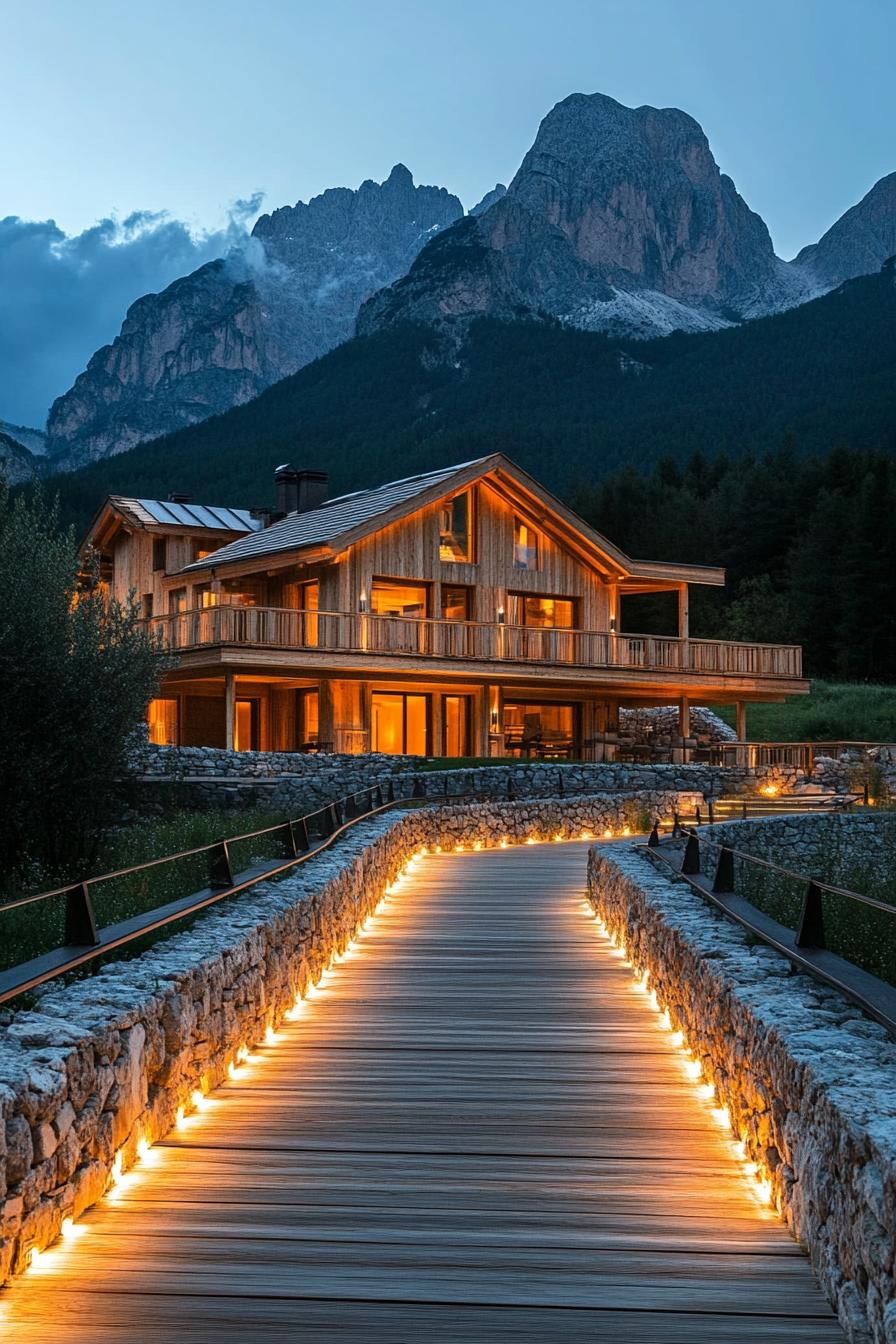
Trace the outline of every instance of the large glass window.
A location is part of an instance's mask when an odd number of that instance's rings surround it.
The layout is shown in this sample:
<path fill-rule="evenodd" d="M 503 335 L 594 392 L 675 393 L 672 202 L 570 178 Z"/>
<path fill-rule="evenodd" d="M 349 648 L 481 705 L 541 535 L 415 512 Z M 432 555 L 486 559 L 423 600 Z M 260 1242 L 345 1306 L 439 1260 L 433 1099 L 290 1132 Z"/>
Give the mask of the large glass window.
<path fill-rule="evenodd" d="M 472 595 L 470 588 L 458 585 L 450 585 L 443 583 L 441 587 L 441 616 L 443 620 L 466 621 L 471 619 Z"/>
<path fill-rule="evenodd" d="M 471 562 L 473 558 L 473 516 L 472 491 L 467 491 L 443 503 L 440 512 L 440 536 L 439 553 L 441 561 L 454 562 Z"/>
<path fill-rule="evenodd" d="M 178 745 L 178 702 L 176 698 L 161 697 L 150 700 L 147 713 L 149 742 L 158 745 Z"/>
<path fill-rule="evenodd" d="M 372 751 L 390 754 L 427 755 L 429 734 L 429 696 L 420 694 L 410 694 L 376 692 L 372 693 L 372 723 L 371 727 Z"/>
<path fill-rule="evenodd" d="M 212 588 L 210 582 L 205 584 L 197 585 L 194 589 L 194 606 L 203 609 L 207 609 L 218 605 L 218 595 Z"/>
<path fill-rule="evenodd" d="M 446 695 L 443 699 L 443 754 L 447 757 L 465 757 L 470 755 L 471 699 L 466 695 Z"/>
<path fill-rule="evenodd" d="M 540 568 L 540 541 L 538 532 L 531 524 L 516 515 L 513 522 L 513 560 L 514 568 L 522 570 L 535 571 Z"/>
<path fill-rule="evenodd" d="M 576 754 L 578 747 L 578 706 L 573 704 L 537 703 L 504 701 L 504 720 L 505 748 L 509 753 L 527 756 L 565 758 Z"/>
<path fill-rule="evenodd" d="M 223 600 L 233 605 L 253 607 L 264 605 L 264 586 L 262 580 L 248 579 L 232 580 L 225 586 Z"/>
<path fill-rule="evenodd" d="M 370 611 L 375 614 L 397 616 L 409 618 L 425 618 L 428 613 L 428 585 L 394 580 L 385 580 L 375 579 L 372 585 L 370 603 Z"/>
<path fill-rule="evenodd" d="M 567 629 L 576 628 L 576 604 L 574 599 L 569 598 L 513 593 L 508 593 L 508 624 L 543 628 L 556 628 Z"/>
<path fill-rule="evenodd" d="M 259 733 L 260 705 L 258 699 L 252 698 L 237 698 L 235 704 L 235 731 L 234 746 L 236 751 L 253 751 L 259 749 Z"/>
<path fill-rule="evenodd" d="M 319 692 L 315 688 L 298 692 L 299 702 L 299 731 L 300 739 L 303 745 L 318 744 L 320 740 L 319 735 Z"/>
<path fill-rule="evenodd" d="M 170 591 L 168 595 L 168 604 L 169 614 L 173 615 L 182 613 L 187 610 L 187 592 L 186 588 L 178 588 Z"/>

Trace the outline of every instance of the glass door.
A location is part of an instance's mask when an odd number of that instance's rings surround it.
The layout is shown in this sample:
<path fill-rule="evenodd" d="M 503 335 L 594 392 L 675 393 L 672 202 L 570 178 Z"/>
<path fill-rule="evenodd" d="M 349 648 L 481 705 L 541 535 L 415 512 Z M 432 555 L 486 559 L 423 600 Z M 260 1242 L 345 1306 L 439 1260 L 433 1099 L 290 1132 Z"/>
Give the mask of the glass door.
<path fill-rule="evenodd" d="M 391 754 L 427 755 L 429 751 L 430 696 L 421 694 L 373 692 L 371 706 L 371 735 L 373 751 Z"/>
<path fill-rule="evenodd" d="M 443 700 L 442 731 L 444 756 L 457 758 L 470 756 L 471 698 L 466 695 L 444 695 Z"/>

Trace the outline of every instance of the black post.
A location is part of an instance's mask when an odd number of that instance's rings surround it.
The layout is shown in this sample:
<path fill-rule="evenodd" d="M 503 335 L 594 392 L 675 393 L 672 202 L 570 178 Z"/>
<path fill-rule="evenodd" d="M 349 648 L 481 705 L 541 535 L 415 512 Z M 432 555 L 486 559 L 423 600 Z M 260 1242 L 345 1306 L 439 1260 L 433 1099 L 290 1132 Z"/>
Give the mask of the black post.
<path fill-rule="evenodd" d="M 564 782 L 562 769 L 558 769 L 558 796 L 562 797 L 564 794 Z"/>
<path fill-rule="evenodd" d="M 799 924 L 795 936 L 795 946 L 824 949 L 826 945 L 821 891 L 815 882 L 810 880 L 805 891 Z"/>
<path fill-rule="evenodd" d="M 344 817 L 341 803 L 337 801 L 329 803 L 330 823 L 330 833 L 334 832 L 343 823 Z"/>
<path fill-rule="evenodd" d="M 358 814 L 354 795 L 350 795 L 344 800 L 343 809 L 343 816 L 345 820 L 354 819 Z"/>
<path fill-rule="evenodd" d="M 294 853 L 307 852 L 310 846 L 309 842 L 308 833 L 307 822 L 305 817 L 301 817 L 290 823 L 290 828 Z"/>
<path fill-rule="evenodd" d="M 700 873 L 700 853 L 699 840 L 696 834 L 692 833 L 688 838 L 683 857 L 681 871 L 684 875 L 696 875 Z"/>
<path fill-rule="evenodd" d="M 695 809 L 695 824 L 699 827 L 702 823 L 701 809 L 698 804 Z"/>
<path fill-rule="evenodd" d="M 222 840 L 210 853 L 209 874 L 209 886 L 214 889 L 221 889 L 233 886 L 233 876 L 230 859 L 228 844 L 226 840 Z"/>
<path fill-rule="evenodd" d="M 387 801 L 391 803 L 395 802 L 395 791 L 394 780 L 391 776 L 389 779 L 387 791 Z"/>
<path fill-rule="evenodd" d="M 742 802 L 742 820 L 746 821 L 748 816 L 747 801 L 745 797 Z"/>
<path fill-rule="evenodd" d="M 515 788 L 513 782 L 512 777 L 508 776 L 507 783 L 507 793 L 506 795 L 508 800 L 514 800 L 516 796 Z"/>
<path fill-rule="evenodd" d="M 681 833 L 680 819 L 678 811 L 673 811 L 673 829 L 672 834 L 673 838 L 677 838 Z"/>
<path fill-rule="evenodd" d="M 733 851 L 727 847 L 723 847 L 720 851 L 712 891 L 717 894 L 734 893 L 734 858 Z"/>
<path fill-rule="evenodd" d="M 866 780 L 863 787 L 863 804 L 866 809 L 869 805 L 869 786 Z"/>
<path fill-rule="evenodd" d="M 708 809 L 709 824 L 714 825 L 715 818 L 714 815 L 714 801 L 710 798 L 707 803 Z"/>
<path fill-rule="evenodd" d="M 659 839 L 659 823 L 658 819 L 655 819 L 648 841 L 648 847 L 658 847 L 660 842 Z"/>
<path fill-rule="evenodd" d="M 425 797 L 425 784 L 421 775 L 415 774 L 413 782 L 413 794 L 412 796 L 416 798 Z"/>
<path fill-rule="evenodd" d="M 379 782 L 374 789 L 374 806 L 381 807 L 384 805 L 384 798 L 382 786 Z"/>
<path fill-rule="evenodd" d="M 82 882 L 66 891 L 65 897 L 65 944 L 69 946 L 96 946 L 99 942 L 94 911 L 87 883 Z"/>

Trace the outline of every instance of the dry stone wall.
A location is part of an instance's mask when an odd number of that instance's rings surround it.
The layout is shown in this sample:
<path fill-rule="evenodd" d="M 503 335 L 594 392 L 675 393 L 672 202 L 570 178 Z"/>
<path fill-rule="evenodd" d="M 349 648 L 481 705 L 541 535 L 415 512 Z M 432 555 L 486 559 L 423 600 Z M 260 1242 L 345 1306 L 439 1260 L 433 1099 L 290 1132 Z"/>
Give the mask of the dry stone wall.
<path fill-rule="evenodd" d="M 433 807 L 380 815 L 356 825 L 334 847 L 307 861 L 282 881 L 265 883 L 210 910 L 188 930 L 178 933 L 133 960 L 108 964 L 92 977 L 48 989 L 33 1010 L 18 1012 L 0 1033 L 0 1283 L 26 1266 L 31 1247 L 41 1250 L 58 1235 L 64 1218 L 76 1217 L 104 1194 L 118 1164 L 129 1168 L 143 1142 L 151 1143 L 169 1131 L 194 1094 L 220 1085 L 240 1050 L 258 1043 L 350 940 L 409 856 L 422 845 L 468 845 L 574 836 L 635 825 L 641 815 L 694 808 L 701 795 L 652 793 Z"/>
<path fill-rule="evenodd" d="M 745 931 L 713 910 L 681 880 L 673 881 L 633 847 L 594 848 L 589 859 L 589 899 L 612 933 L 625 945 L 634 968 L 644 973 L 675 1028 L 681 1030 L 731 1116 L 738 1136 L 770 1181 L 778 1209 L 808 1251 L 815 1270 L 853 1344 L 896 1344 L 896 1042 L 833 990 L 796 971 L 787 959 L 752 941 Z"/>
<path fill-rule="evenodd" d="M 497 798 L 550 797 L 559 792 L 622 792 L 690 790 L 712 797 L 734 794 L 754 794 L 763 778 L 743 769 L 671 764 L 509 762 L 466 769 L 421 771 L 419 758 L 379 755 L 310 755 L 280 752 L 232 752 L 216 748 L 146 747 L 139 757 L 143 793 L 150 799 L 154 782 L 178 780 L 178 802 L 195 807 L 245 806 L 255 802 L 297 813 L 376 784 L 392 784 L 398 797 L 410 797 L 417 790 L 430 799 L 476 793 Z"/>
<path fill-rule="evenodd" d="M 854 867 L 867 873 L 874 880 L 887 880 L 893 876 L 896 860 L 896 813 L 871 810 L 842 814 L 798 814 L 758 820 L 719 823 L 706 831 L 712 841 L 773 861 L 804 875 L 842 884 L 842 873 Z M 717 856 L 715 848 L 705 847 L 704 859 L 710 872 Z"/>

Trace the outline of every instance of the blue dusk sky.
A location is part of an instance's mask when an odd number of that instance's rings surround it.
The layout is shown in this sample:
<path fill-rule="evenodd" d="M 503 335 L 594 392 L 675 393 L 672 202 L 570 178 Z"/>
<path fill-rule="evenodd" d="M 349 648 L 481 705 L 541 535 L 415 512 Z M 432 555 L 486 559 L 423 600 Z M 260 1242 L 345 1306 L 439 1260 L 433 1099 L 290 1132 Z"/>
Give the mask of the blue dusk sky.
<path fill-rule="evenodd" d="M 50 397 L 64 390 L 97 345 L 114 337 L 128 303 L 227 249 L 259 212 L 369 177 L 382 180 L 399 160 L 422 182 L 446 186 L 470 206 L 498 181 L 509 182 L 549 107 L 572 92 L 604 92 L 628 105 L 680 106 L 701 122 L 720 166 L 768 224 L 777 252 L 786 258 L 817 237 L 884 174 L 896 170 L 896 5 L 890 0 L 750 0 L 455 0 L 451 3 L 273 0 L 176 0 L 141 3 L 0 0 L 2 142 L 0 155 L 0 418 L 41 422 Z"/>

